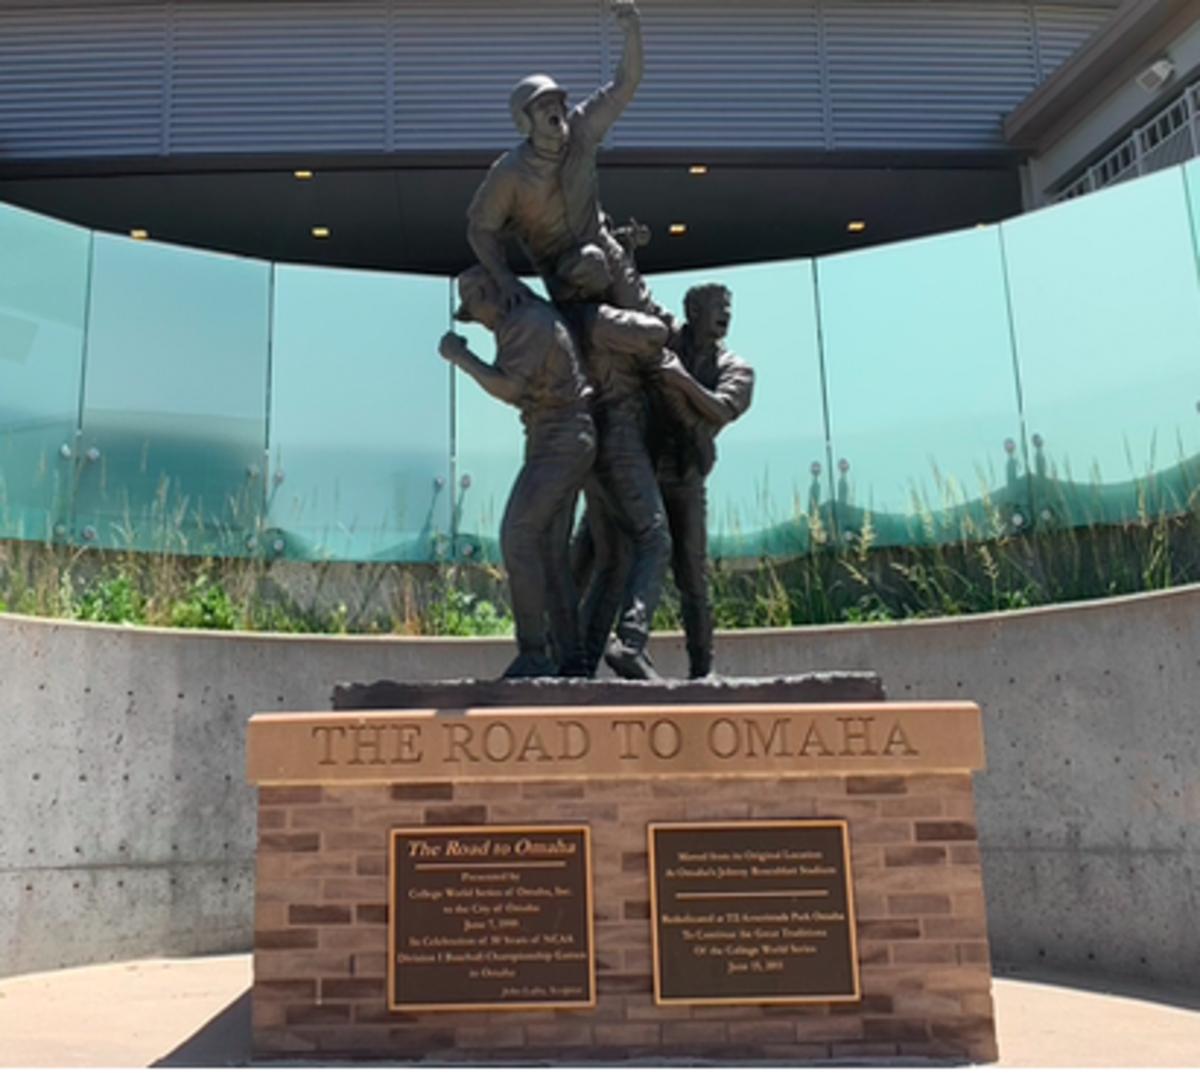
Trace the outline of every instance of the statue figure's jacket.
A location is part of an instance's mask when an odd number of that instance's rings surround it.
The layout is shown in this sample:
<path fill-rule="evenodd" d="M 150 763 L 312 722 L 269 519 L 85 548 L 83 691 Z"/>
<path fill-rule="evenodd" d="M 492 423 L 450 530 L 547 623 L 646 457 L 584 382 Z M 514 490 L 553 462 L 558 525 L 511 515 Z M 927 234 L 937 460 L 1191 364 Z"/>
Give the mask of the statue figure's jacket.
<path fill-rule="evenodd" d="M 655 400 L 651 438 L 652 451 L 658 461 L 659 475 L 665 479 L 682 480 L 690 476 L 701 479 L 711 473 L 717 457 L 716 437 L 723 425 L 716 424 L 697 412 L 676 388 L 664 387 Z M 674 342 L 681 360 L 694 379 L 720 399 L 728 414 L 726 424 L 741 416 L 750 407 L 754 383 L 754 372 L 749 363 L 725 347 L 721 340 L 704 350 L 696 347 L 686 328 Z"/>
<path fill-rule="evenodd" d="M 544 277 L 552 275 L 560 256 L 591 241 L 607 247 L 612 241 L 604 231 L 598 197 L 596 152 L 605 135 L 632 96 L 632 89 L 609 83 L 571 110 L 567 118 L 569 134 L 559 156 L 543 156 L 527 141 L 504 153 L 492 166 L 467 210 L 471 224 L 491 233 L 514 232 L 538 273 Z"/>
<path fill-rule="evenodd" d="M 592 304 L 584 307 L 581 314 L 581 336 L 585 341 L 585 364 L 596 393 L 594 403 L 596 410 L 628 409 L 640 415 L 644 410 L 646 383 L 655 373 L 662 350 L 669 334 L 668 328 L 660 318 L 638 311 L 621 309 L 607 304 Z"/>
<path fill-rule="evenodd" d="M 518 405 L 529 439 L 529 449 L 534 450 L 543 439 L 550 438 L 565 424 L 577 425 L 580 418 L 588 420 L 588 405 L 592 390 L 584 374 L 572 334 L 563 318 L 552 305 L 540 299 L 529 299 L 507 314 L 496 329 L 497 352 L 495 366 L 522 386 Z"/>

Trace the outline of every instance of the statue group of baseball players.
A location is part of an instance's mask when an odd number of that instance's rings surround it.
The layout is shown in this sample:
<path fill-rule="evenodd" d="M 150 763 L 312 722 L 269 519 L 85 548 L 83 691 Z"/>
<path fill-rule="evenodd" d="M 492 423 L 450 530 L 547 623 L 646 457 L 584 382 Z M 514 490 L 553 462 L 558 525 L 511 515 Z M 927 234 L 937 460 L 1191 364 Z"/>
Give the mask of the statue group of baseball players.
<path fill-rule="evenodd" d="M 501 528 L 501 549 L 510 584 L 518 651 L 505 677 L 593 677 L 602 659 L 623 678 L 657 678 L 646 645 L 669 564 L 679 591 L 692 678 L 711 674 L 713 624 L 708 590 L 705 479 L 715 461 L 715 436 L 750 406 L 754 371 L 724 346 L 731 318 L 731 293 L 719 284 L 704 284 L 686 293 L 683 323 L 655 302 L 635 263 L 635 250 L 650 237 L 640 224 L 616 228 L 599 204 L 596 157 L 603 137 L 633 97 L 643 72 L 640 21 L 633 0 L 612 0 L 611 7 L 624 36 L 623 58 L 613 80 L 569 110 L 565 90 L 545 74 L 520 81 L 509 99 L 513 118 L 525 140 L 496 160 L 468 208 L 468 239 L 479 261 L 457 279 L 461 303 L 456 319 L 480 323 L 495 335 L 496 359 L 485 363 L 453 332 L 444 335 L 439 352 L 495 397 L 519 408 L 526 433 L 525 459 L 508 500 Z M 505 242 L 514 237 L 545 284 L 548 302 L 521 283 L 508 262 Z M 581 490 L 587 510 L 577 528 L 574 519 Z"/>

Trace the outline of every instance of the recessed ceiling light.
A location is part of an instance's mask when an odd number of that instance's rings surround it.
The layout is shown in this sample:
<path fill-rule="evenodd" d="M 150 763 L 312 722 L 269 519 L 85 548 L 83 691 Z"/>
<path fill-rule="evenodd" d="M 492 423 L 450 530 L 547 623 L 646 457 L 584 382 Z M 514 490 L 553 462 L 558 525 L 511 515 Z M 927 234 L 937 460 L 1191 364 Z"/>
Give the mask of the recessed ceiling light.
<path fill-rule="evenodd" d="M 149 233 L 147 230 L 140 228 L 136 228 L 130 230 L 129 234 L 132 239 L 143 241 L 149 239 Z"/>
<path fill-rule="evenodd" d="M 311 229 L 311 233 L 314 238 L 323 239 L 330 237 L 331 233 L 330 228 L 323 226 L 316 226 Z"/>
<path fill-rule="evenodd" d="M 677 223 L 669 224 L 669 234 L 673 236 L 681 236 L 687 233 L 687 225 L 684 223 Z"/>
<path fill-rule="evenodd" d="M 690 166 L 688 170 L 690 175 L 704 175 L 708 173 L 708 166 L 701 164 L 695 164 Z"/>
<path fill-rule="evenodd" d="M 294 178 L 298 180 L 308 180 L 312 179 L 314 174 L 311 170 L 303 169 L 293 171 Z"/>
<path fill-rule="evenodd" d="M 866 227 L 865 221 L 859 220 L 852 220 L 847 225 L 847 230 L 853 233 L 857 233 L 865 231 Z"/>

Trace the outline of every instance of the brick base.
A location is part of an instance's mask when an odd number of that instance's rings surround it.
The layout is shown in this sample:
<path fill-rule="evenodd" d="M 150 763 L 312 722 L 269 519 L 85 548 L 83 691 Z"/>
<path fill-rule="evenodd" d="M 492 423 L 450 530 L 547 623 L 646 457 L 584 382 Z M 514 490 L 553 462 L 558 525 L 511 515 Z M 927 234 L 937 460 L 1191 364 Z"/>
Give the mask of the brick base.
<path fill-rule="evenodd" d="M 970 775 L 631 779 L 286 786 L 260 787 L 253 1001 L 254 1044 L 258 1057 L 371 1058 L 522 1062 L 686 1058 L 726 1061 L 919 1058 L 991 1062 L 997 1058 L 985 913 Z M 387 832 L 403 825 L 590 824 L 593 840 L 598 1000 L 595 1009 L 429 1014 L 390 1013 L 387 1008 Z M 849 820 L 863 996 L 860 1002 L 797 1006 L 665 1007 L 653 1003 L 646 825 L 653 821 L 823 817 Z"/>

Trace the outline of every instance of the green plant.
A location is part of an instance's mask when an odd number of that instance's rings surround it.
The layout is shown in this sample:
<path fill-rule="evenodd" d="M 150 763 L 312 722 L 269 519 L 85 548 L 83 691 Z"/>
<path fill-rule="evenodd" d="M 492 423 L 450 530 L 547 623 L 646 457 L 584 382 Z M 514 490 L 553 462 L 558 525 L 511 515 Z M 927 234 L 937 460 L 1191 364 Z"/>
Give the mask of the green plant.
<path fill-rule="evenodd" d="M 172 627 L 224 630 L 234 630 L 244 619 L 241 609 L 236 606 L 222 584 L 210 581 L 202 572 L 192 583 L 184 599 L 175 601 L 171 608 L 168 623 Z"/>
<path fill-rule="evenodd" d="M 511 618 L 502 615 L 491 601 L 480 599 L 474 594 L 450 585 L 425 609 L 425 625 L 428 633 L 447 636 L 492 636 L 511 633 L 513 626 Z"/>
<path fill-rule="evenodd" d="M 123 573 L 119 573 L 100 578 L 82 592 L 74 609 L 75 617 L 85 621 L 131 624 L 140 624 L 145 622 L 146 599 L 139 589 L 134 579 Z"/>
<path fill-rule="evenodd" d="M 1200 495 L 1173 511 L 1153 508 L 1158 501 L 1147 490 L 1135 518 L 1107 523 L 1097 516 L 1085 525 L 1066 525 L 1051 500 L 1035 525 L 1013 526 L 1014 507 L 985 498 L 959 520 L 958 537 L 916 545 L 899 543 L 893 523 L 887 543 L 878 537 L 879 520 L 868 511 L 857 512 L 854 529 L 834 531 L 820 508 L 796 518 L 806 552 L 786 558 L 719 559 L 711 565 L 711 589 L 715 621 L 724 629 L 847 622 L 866 623 L 917 617 L 998 611 L 1154 589 L 1200 580 Z M 513 629 L 503 571 L 487 564 L 316 563 L 270 562 L 263 558 L 104 551 L 33 542 L 0 542 L 0 610 L 33 615 L 212 629 L 242 629 L 297 633 L 388 633 L 463 636 L 508 634 Z M 655 630 L 680 629 L 679 598 L 669 578 L 653 624 Z M 924 536 L 948 532 L 942 516 L 914 501 L 913 523 Z"/>

